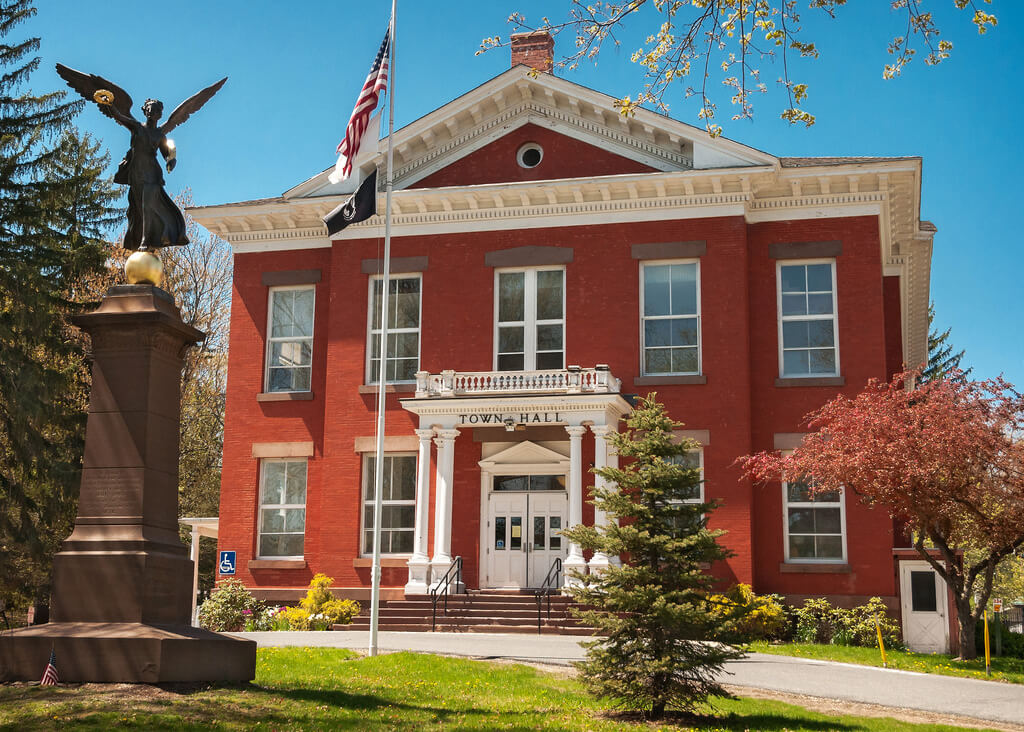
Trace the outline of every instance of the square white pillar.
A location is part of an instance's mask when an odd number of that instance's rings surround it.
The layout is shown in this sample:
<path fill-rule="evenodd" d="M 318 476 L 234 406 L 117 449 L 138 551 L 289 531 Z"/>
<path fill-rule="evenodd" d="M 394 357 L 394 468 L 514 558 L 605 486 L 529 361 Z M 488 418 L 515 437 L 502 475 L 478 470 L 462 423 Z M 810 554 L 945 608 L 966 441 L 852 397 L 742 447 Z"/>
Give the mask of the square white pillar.
<path fill-rule="evenodd" d="M 582 523 L 582 436 L 587 428 L 581 425 L 570 425 L 565 427 L 570 439 L 570 458 L 568 495 L 569 503 L 568 527 L 571 528 Z M 585 574 L 587 565 L 580 546 L 574 542 L 569 542 L 568 555 L 563 564 L 564 570 L 564 587 L 569 587 L 579 584 L 579 580 L 571 575 L 574 571 L 580 574 Z"/>
<path fill-rule="evenodd" d="M 454 442 L 460 431 L 453 429 L 438 430 L 438 435 L 434 441 L 438 448 L 434 528 L 434 539 L 433 556 L 430 561 L 431 581 L 431 588 L 437 586 L 452 564 L 451 549 L 452 514 L 454 463 Z M 461 587 L 455 591 L 461 591 Z"/>
<path fill-rule="evenodd" d="M 429 586 L 430 559 L 428 553 L 429 500 L 431 441 L 435 432 L 431 429 L 419 429 L 415 431 L 419 441 L 417 468 L 416 498 L 413 553 L 408 562 L 409 577 L 405 589 L 405 595 L 427 594 Z"/>
<path fill-rule="evenodd" d="M 595 453 L 594 468 L 598 470 L 607 467 L 609 450 L 606 440 L 607 433 L 614 431 L 607 425 L 592 425 L 590 430 L 594 433 L 595 441 Z M 600 573 L 608 568 L 611 563 L 609 556 L 603 552 L 595 552 L 588 564 L 589 570 L 592 574 Z M 595 507 L 594 522 L 594 527 L 600 527 L 608 524 L 608 518 L 604 511 Z M 595 473 L 595 488 L 607 488 L 610 484 L 599 474 Z"/>

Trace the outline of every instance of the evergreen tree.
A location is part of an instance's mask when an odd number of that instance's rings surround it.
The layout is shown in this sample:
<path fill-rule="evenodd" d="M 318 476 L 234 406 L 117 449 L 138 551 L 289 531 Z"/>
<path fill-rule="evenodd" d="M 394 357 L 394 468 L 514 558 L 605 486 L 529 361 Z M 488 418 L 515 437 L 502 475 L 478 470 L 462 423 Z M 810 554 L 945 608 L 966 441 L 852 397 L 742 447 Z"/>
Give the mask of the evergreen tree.
<path fill-rule="evenodd" d="M 71 526 L 84 438 L 86 381 L 81 340 L 68 324 L 67 316 L 83 308 L 76 301 L 82 280 L 103 270 L 102 228 L 112 221 L 114 188 L 100 177 L 108 162 L 96 143 L 67 130 L 81 103 L 66 103 L 62 92 L 36 95 L 27 89 L 29 77 L 39 64 L 39 39 L 9 40 L 15 27 L 36 13 L 31 0 L 0 0 L 0 557 L 0 598 L 10 601 L 46 601 L 49 559 Z"/>
<path fill-rule="evenodd" d="M 950 327 L 941 333 L 934 329 L 934 303 L 929 305 L 928 316 L 928 364 L 922 373 L 921 378 L 922 382 L 952 377 L 964 383 L 973 369 L 961 370 L 961 362 L 965 355 L 965 351 L 954 352 L 952 344 L 948 342 L 951 331 Z"/>
<path fill-rule="evenodd" d="M 701 472 L 686 456 L 699 446 L 691 440 L 675 441 L 673 431 L 682 425 L 670 419 L 652 393 L 638 405 L 626 422 L 628 431 L 608 436 L 612 446 L 624 460 L 623 467 L 595 470 L 611 487 L 595 487 L 593 504 L 607 513 L 607 526 L 575 526 L 563 535 L 586 549 L 624 558 L 622 564 L 595 575 L 584 576 L 573 590 L 574 599 L 591 609 L 576 612 L 582 621 L 598 628 L 602 636 L 587 643 L 587 659 L 578 665 L 583 681 L 594 694 L 609 698 L 622 707 L 641 710 L 657 720 L 669 709 L 692 711 L 709 696 L 726 693 L 715 679 L 727 661 L 744 655 L 728 645 L 708 642 L 726 636 L 729 623 L 748 611 L 740 606 L 721 607 L 712 596 L 716 580 L 705 572 L 708 564 L 731 556 L 717 541 L 726 532 L 707 529 L 707 516 L 715 507 L 714 502 L 686 502 L 700 495 Z"/>

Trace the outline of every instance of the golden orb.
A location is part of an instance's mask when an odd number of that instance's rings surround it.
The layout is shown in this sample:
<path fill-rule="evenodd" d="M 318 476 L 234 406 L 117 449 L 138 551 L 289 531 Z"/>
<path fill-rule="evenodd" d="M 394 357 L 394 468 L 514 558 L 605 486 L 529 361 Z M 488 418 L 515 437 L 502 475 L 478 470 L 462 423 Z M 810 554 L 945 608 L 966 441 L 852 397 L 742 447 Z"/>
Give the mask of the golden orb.
<path fill-rule="evenodd" d="M 153 252 L 140 250 L 134 252 L 127 260 L 125 264 L 125 273 L 129 284 L 147 284 L 159 286 L 162 280 L 162 262 Z"/>
<path fill-rule="evenodd" d="M 114 99 L 113 93 L 108 90 L 101 89 L 94 92 L 93 98 L 96 103 L 103 105 L 111 105 Z"/>

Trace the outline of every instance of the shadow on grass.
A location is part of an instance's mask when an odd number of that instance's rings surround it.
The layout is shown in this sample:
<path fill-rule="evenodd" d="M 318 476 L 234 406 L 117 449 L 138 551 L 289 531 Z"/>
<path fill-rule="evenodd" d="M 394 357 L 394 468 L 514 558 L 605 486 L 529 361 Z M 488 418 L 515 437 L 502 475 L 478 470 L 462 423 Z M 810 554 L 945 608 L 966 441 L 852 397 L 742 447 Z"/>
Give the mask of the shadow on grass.
<path fill-rule="evenodd" d="M 791 730 L 795 727 L 808 730 L 823 730 L 827 731 L 856 730 L 860 727 L 843 724 L 834 719 L 824 720 L 809 720 L 803 717 L 796 719 L 783 713 L 769 714 L 736 715 L 732 713 L 717 715 L 700 715 L 675 712 L 669 712 L 657 723 L 691 729 L 736 730 L 740 731 L 755 730 L 766 732 Z M 639 712 L 608 712 L 600 716 L 611 721 L 644 725 L 654 723 Z"/>

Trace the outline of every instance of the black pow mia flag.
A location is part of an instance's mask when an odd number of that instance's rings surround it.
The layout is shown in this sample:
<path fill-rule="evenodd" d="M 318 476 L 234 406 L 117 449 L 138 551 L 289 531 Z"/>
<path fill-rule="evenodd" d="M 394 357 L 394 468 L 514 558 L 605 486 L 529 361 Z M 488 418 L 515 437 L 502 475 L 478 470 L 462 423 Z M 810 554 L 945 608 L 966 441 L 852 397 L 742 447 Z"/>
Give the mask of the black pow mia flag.
<path fill-rule="evenodd" d="M 361 222 L 376 214 L 377 192 L 377 173 L 375 169 L 359 186 L 357 190 L 348 200 L 331 211 L 323 220 L 326 225 L 330 235 L 336 234 L 351 224 Z"/>

